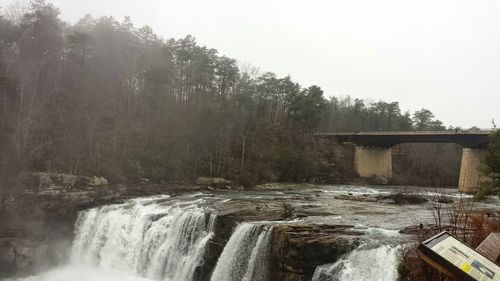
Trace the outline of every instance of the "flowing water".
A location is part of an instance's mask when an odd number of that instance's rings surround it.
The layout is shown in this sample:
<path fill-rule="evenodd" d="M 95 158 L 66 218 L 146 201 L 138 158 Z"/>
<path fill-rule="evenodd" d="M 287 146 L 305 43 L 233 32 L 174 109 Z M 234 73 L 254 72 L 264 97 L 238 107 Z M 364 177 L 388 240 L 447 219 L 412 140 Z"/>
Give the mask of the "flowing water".
<path fill-rule="evenodd" d="M 396 280 L 398 258 L 402 243 L 398 229 L 420 222 L 432 222 L 432 216 L 422 205 L 408 205 L 402 206 L 334 199 L 340 194 L 387 194 L 394 191 L 388 188 L 382 189 L 370 187 L 336 186 L 319 186 L 314 188 L 239 192 L 190 193 L 174 197 L 160 196 L 130 200 L 125 203 L 94 208 L 81 212 L 75 224 L 75 236 L 67 264 L 32 277 L 21 279 L 32 281 L 189 281 L 200 279 L 201 269 L 207 262 L 207 250 L 210 240 L 214 236 L 216 217 L 208 209 L 222 206 L 247 204 L 251 206 L 285 200 L 291 203 L 297 212 L 304 213 L 306 217 L 287 223 L 307 223 L 356 225 L 354 231 L 365 233 L 362 245 L 333 264 L 318 266 L 312 281 L 349 281 L 378 280 L 391 281 Z M 217 261 L 211 277 L 211 281 L 268 281 L 271 269 L 268 263 L 271 245 L 273 225 L 280 222 L 245 222 L 236 227 Z M 433 194 L 418 189 L 416 193 Z M 202 276 L 205 281 L 211 276 Z"/>
<path fill-rule="evenodd" d="M 318 267 L 315 272 L 312 281 L 397 281 L 397 267 L 399 260 L 401 247 L 397 241 L 400 236 L 398 232 L 389 230 L 374 228 L 366 228 L 358 225 L 357 229 L 364 229 L 367 235 L 367 238 L 362 245 L 335 263 Z"/>
<path fill-rule="evenodd" d="M 218 261 L 212 276 L 211 281 L 241 281 L 260 280 L 264 281 L 268 279 L 269 270 L 267 260 L 270 248 L 270 243 L 272 235 L 272 227 L 268 228 L 262 225 L 247 223 L 243 223 L 238 226 L 225 247 Z"/>
<path fill-rule="evenodd" d="M 313 277 L 312 281 L 393 281 L 397 280 L 397 267 L 399 246 L 380 245 L 374 248 L 366 248 L 362 247 L 353 251 L 344 258 L 337 262 L 331 265 L 327 265 L 318 267 Z"/>
<path fill-rule="evenodd" d="M 69 265 L 27 280 L 59 281 L 108 280 L 145 280 L 186 281 L 192 280 L 196 270 L 203 262 L 207 242 L 213 236 L 214 216 L 206 213 L 194 203 L 187 203 L 168 205 L 162 204 L 162 200 L 167 198 L 153 198 L 132 200 L 126 204 L 105 206 L 84 211 L 80 213 L 76 223 L 76 234 L 71 252 L 71 257 Z"/>
<path fill-rule="evenodd" d="M 214 217 L 205 213 L 202 209 L 190 206 L 165 206 L 147 201 L 136 200 L 131 203 L 124 205 L 113 205 L 90 210 L 80 213 L 76 226 L 76 235 L 73 246 L 71 260 L 75 263 L 94 265 L 100 268 L 110 269 L 159 280 L 191 280 L 195 270 L 202 262 L 205 246 L 213 234 L 213 227 Z"/>

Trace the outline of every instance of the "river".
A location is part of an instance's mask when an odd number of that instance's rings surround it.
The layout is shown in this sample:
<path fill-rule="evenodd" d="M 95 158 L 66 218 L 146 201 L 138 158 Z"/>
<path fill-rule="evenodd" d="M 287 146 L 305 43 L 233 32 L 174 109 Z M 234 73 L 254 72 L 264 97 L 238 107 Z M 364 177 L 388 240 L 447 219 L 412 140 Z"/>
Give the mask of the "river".
<path fill-rule="evenodd" d="M 207 280 L 216 281 L 268 281 L 271 270 L 269 262 L 273 228 L 280 224 L 348 225 L 354 231 L 365 234 L 358 247 L 331 264 L 318 265 L 312 277 L 312 281 L 324 281 L 377 280 L 392 281 L 397 279 L 397 266 L 400 250 L 408 239 L 398 231 L 404 227 L 421 223 L 431 223 L 433 219 L 425 204 L 408 204 L 402 205 L 335 199 L 342 195 L 376 196 L 393 193 L 403 187 L 383 187 L 337 185 L 333 186 L 317 186 L 305 188 L 286 188 L 275 190 L 243 191 L 224 191 L 189 193 L 173 196 L 164 195 L 130 200 L 122 204 L 109 205 L 81 211 L 75 224 L 75 236 L 72 246 L 69 250 L 67 263 L 56 268 L 46 270 L 37 275 L 17 280 L 42 281 L 116 281 L 121 280 L 130 281 L 149 280 L 182 281 Z M 263 220 L 242 222 L 236 226 L 214 265 L 210 280 L 200 269 L 207 261 L 207 249 L 214 234 L 218 208 L 235 208 L 247 205 L 264 205 L 286 201 L 300 216 L 285 220 L 271 221 Z M 404 192 L 431 197 L 435 195 L 433 190 L 406 187 Z M 452 197 L 457 198 L 461 196 L 453 190 L 442 190 Z"/>

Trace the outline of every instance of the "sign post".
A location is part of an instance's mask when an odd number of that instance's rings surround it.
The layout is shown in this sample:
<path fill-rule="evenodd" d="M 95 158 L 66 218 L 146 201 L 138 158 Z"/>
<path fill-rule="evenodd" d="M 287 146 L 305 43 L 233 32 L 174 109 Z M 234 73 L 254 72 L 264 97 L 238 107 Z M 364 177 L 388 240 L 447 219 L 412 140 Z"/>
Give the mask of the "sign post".
<path fill-rule="evenodd" d="M 430 265 L 453 279 L 459 281 L 500 281 L 500 267 L 493 262 L 476 251 L 463 243 L 453 236 L 445 231 L 440 233 L 421 243 L 418 247 L 422 254 L 421 258 Z"/>

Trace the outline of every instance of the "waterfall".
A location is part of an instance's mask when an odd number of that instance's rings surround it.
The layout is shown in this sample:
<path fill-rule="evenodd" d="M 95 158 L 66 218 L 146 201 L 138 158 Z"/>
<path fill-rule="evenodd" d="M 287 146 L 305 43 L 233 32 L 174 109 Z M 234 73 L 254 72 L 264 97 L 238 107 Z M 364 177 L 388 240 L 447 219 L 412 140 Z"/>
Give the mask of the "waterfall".
<path fill-rule="evenodd" d="M 269 277 L 269 266 L 268 268 L 269 259 L 270 245 L 272 237 L 272 229 L 262 225 L 247 223 L 243 223 L 237 227 L 224 249 L 217 263 L 211 279 L 213 281 L 266 281 Z"/>
<path fill-rule="evenodd" d="M 193 205 L 182 206 L 176 205 L 166 206 L 149 199 L 137 199 L 125 204 L 100 207 L 81 212 L 76 223 L 76 234 L 71 254 L 71 264 L 94 266 L 106 270 L 111 270 L 151 279 L 169 281 L 192 280 L 197 267 L 203 263 L 203 257 L 208 240 L 213 236 L 214 216 L 206 214 L 203 210 Z"/>
<path fill-rule="evenodd" d="M 312 281 L 393 281 L 397 280 L 397 266 L 399 258 L 399 246 L 384 245 L 380 245 L 374 248 L 366 248 L 362 247 L 353 251 L 344 258 L 331 265 L 326 265 L 318 267 L 315 272 Z"/>

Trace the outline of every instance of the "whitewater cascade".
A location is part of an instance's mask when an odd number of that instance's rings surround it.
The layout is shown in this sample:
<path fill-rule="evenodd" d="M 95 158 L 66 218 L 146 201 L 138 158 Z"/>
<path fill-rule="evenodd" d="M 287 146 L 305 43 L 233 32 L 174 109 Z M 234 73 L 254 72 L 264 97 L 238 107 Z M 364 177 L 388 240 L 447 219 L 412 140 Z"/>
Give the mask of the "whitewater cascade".
<path fill-rule="evenodd" d="M 117 271 L 156 280 L 174 281 L 185 280 L 193 280 L 196 268 L 202 264 L 207 242 L 212 237 L 215 217 L 206 213 L 194 204 L 173 205 L 169 206 L 157 202 L 153 199 L 139 199 L 120 205 L 111 205 L 80 212 L 76 225 L 76 235 L 73 245 L 71 256 L 71 264 L 95 266 L 101 269 Z"/>
<path fill-rule="evenodd" d="M 217 263 L 211 279 L 213 281 L 265 281 L 269 279 L 269 255 L 272 236 L 272 227 L 267 227 L 263 225 L 248 223 L 238 225 L 230 239 L 226 245 Z"/>
<path fill-rule="evenodd" d="M 334 264 L 319 266 L 316 270 L 311 281 L 396 281 L 398 276 L 397 271 L 397 265 L 399 261 L 399 255 L 401 246 L 380 242 L 384 239 L 398 236 L 397 231 L 391 230 L 386 230 L 375 228 L 365 228 L 364 230 L 368 238 L 368 242 L 357 249 L 354 250 Z"/>

